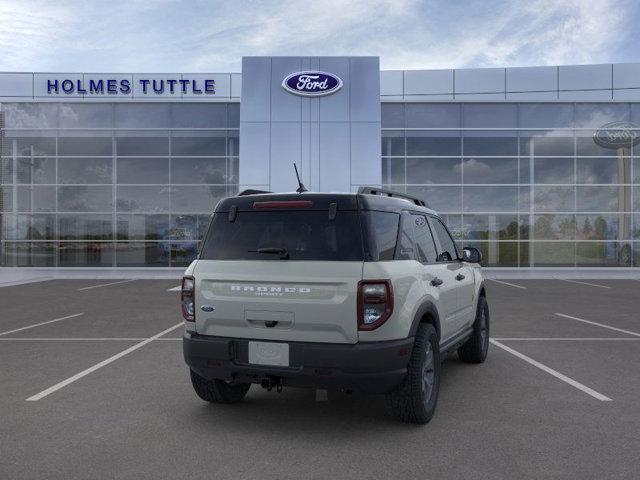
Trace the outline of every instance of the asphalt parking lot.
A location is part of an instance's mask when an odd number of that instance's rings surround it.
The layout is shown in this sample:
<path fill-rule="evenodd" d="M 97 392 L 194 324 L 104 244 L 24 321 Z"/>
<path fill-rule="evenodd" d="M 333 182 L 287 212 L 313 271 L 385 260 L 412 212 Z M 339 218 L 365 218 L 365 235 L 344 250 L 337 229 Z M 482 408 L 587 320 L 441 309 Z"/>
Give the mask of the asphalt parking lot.
<path fill-rule="evenodd" d="M 432 422 L 423 427 L 398 423 L 387 413 L 384 398 L 329 392 L 327 401 L 313 390 L 286 388 L 281 394 L 254 386 L 243 403 L 230 406 L 207 405 L 194 394 L 182 358 L 178 291 L 168 291 L 179 282 L 168 280 L 107 281 L 103 280 L 56 280 L 0 288 L 0 479 L 204 478 L 321 478 L 510 478 L 638 478 L 640 458 L 640 280 L 512 280 L 487 282 L 492 324 L 492 345 L 485 365 L 464 365 L 453 356 L 446 360 L 437 411 Z"/>

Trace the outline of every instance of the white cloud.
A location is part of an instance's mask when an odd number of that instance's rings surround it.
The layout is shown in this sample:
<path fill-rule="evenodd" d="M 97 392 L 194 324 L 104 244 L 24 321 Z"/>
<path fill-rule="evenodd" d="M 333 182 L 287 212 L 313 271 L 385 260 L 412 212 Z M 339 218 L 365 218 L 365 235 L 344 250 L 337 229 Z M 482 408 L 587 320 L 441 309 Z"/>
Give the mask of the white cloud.
<path fill-rule="evenodd" d="M 0 70 L 101 71 L 239 71 L 242 55 L 380 55 L 383 69 L 566 64 L 637 60 L 632 25 L 637 23 L 638 8 L 633 0 L 534 0 L 502 1 L 471 0 L 460 2 L 428 0 L 353 0 L 227 1 L 138 1 L 44 2 L 5 0 L 0 6 Z"/>
<path fill-rule="evenodd" d="M 0 65 L 3 70 L 30 70 L 39 67 L 39 58 L 50 52 L 55 39 L 60 31 L 65 31 L 70 28 L 72 16 L 66 7 L 53 2 L 39 3 L 35 4 L 18 0 L 6 1 L 0 4 L 0 52 Z"/>

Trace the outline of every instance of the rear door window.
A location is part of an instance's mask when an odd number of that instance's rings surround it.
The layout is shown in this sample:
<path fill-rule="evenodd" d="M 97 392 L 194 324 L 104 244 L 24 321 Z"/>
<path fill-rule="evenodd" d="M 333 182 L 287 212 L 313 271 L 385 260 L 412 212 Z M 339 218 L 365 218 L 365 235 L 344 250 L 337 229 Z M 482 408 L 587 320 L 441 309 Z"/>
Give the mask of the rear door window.
<path fill-rule="evenodd" d="M 416 252 L 413 222 L 413 216 L 407 212 L 403 212 L 401 219 L 401 226 L 398 238 L 398 246 L 395 259 L 399 260 L 417 260 Z"/>
<path fill-rule="evenodd" d="M 435 262 L 437 256 L 435 243 L 426 216 L 413 214 L 411 215 L 415 238 L 416 246 L 416 259 L 423 263 L 431 263 Z"/>
<path fill-rule="evenodd" d="M 439 219 L 431 218 L 430 221 L 435 237 L 436 235 L 438 246 L 436 262 L 450 262 L 458 259 L 458 254 L 455 245 L 455 243 L 444 225 Z"/>
<path fill-rule="evenodd" d="M 238 211 L 234 221 L 229 221 L 229 213 L 220 211 L 214 215 L 199 258 L 207 260 L 298 260 L 353 261 L 362 261 L 364 257 L 362 237 L 358 213 L 354 211 L 338 211 L 334 219 L 330 221 L 328 211 L 295 210 L 288 211 Z"/>

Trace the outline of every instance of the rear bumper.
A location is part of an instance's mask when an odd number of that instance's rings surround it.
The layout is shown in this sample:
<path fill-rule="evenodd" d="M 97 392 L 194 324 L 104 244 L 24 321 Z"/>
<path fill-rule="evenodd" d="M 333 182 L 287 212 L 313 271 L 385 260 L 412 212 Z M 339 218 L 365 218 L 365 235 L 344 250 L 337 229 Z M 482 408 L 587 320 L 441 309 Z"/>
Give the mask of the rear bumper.
<path fill-rule="evenodd" d="M 183 348 L 184 358 L 189 367 L 204 378 L 213 379 L 221 379 L 243 383 L 260 383 L 264 377 L 276 377 L 286 386 L 307 387 L 336 390 L 345 389 L 368 393 L 386 393 L 401 383 L 405 376 L 414 338 L 390 341 L 352 344 L 340 344 L 289 342 L 289 367 L 254 365 L 248 363 L 248 339 L 207 336 L 186 332 L 183 336 Z"/>

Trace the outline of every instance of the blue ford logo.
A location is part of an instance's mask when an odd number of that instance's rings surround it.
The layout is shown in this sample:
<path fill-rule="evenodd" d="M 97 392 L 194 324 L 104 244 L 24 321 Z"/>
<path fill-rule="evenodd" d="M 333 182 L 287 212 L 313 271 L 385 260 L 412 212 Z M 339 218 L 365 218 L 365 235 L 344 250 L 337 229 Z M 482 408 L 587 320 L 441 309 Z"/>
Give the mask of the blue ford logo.
<path fill-rule="evenodd" d="M 283 81 L 282 85 L 284 89 L 294 94 L 304 96 L 321 96 L 330 94 L 339 90 L 343 84 L 342 80 L 338 77 L 329 73 L 318 71 L 304 71 L 294 73 L 287 76 Z"/>
<path fill-rule="evenodd" d="M 215 307 L 210 305 L 202 305 L 201 308 L 202 311 L 207 312 L 211 312 L 215 310 Z"/>

